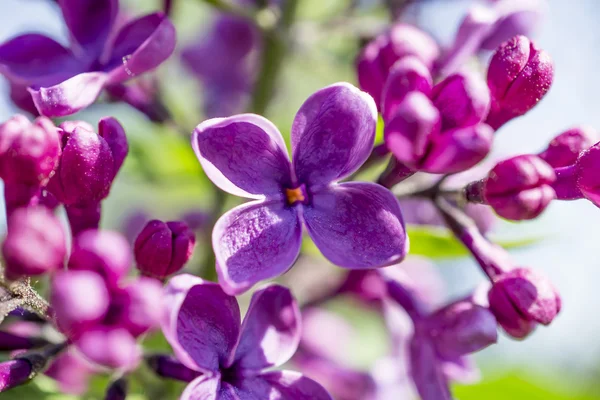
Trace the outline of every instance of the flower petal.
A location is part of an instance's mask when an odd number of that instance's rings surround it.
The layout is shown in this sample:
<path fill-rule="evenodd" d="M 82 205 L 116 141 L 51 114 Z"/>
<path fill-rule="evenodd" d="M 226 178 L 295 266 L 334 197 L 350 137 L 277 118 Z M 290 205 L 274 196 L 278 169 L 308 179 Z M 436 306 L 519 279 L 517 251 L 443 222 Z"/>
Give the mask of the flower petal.
<path fill-rule="evenodd" d="M 219 376 L 203 375 L 197 378 L 188 384 L 184 391 L 181 395 L 180 400 L 224 400 L 228 397 L 222 398 L 218 396 L 221 384 Z"/>
<path fill-rule="evenodd" d="M 86 358 L 95 363 L 110 368 L 132 370 L 137 366 L 141 358 L 141 350 L 132 335 L 126 330 L 122 328 L 107 328 L 99 327 L 88 331 L 81 336 L 75 343 L 77 347 Z"/>
<path fill-rule="evenodd" d="M 338 83 L 317 91 L 304 102 L 297 114 L 292 125 L 291 135 L 293 154 L 293 164 L 298 181 L 308 186 L 325 185 L 343 178 L 355 171 L 366 161 L 373 147 L 377 120 L 377 109 L 372 97 L 347 83 Z"/>
<path fill-rule="evenodd" d="M 288 400 L 331 400 L 332 398 L 320 384 L 305 376 L 299 373 L 291 371 L 274 371 L 250 378 L 243 379 L 235 386 L 236 392 L 240 399 L 249 400 L 263 400 L 267 399 Z"/>
<path fill-rule="evenodd" d="M 68 78 L 84 70 L 82 66 L 74 57 L 71 51 L 49 37 L 39 34 L 26 34 L 14 38 L 0 45 L 0 71 L 12 82 L 25 84 L 34 83 L 40 84 L 49 82 L 56 83 Z"/>
<path fill-rule="evenodd" d="M 408 250 L 408 242 L 398 201 L 390 191 L 374 183 L 358 182 L 350 182 L 334 186 L 313 194 L 312 205 L 303 207 L 303 215 L 309 234 L 316 245 L 327 259 L 335 264 L 346 268 L 359 269 L 380 267 L 396 263 L 403 259 Z"/>
<path fill-rule="evenodd" d="M 208 120 L 197 126 L 192 135 L 192 146 L 206 174 L 218 187 L 227 192 L 238 196 L 257 199 L 267 196 L 282 196 L 284 187 L 291 187 L 290 164 L 284 141 L 278 129 L 268 120 L 260 116 L 252 114 L 243 114 L 227 118 L 217 118 Z"/>
<path fill-rule="evenodd" d="M 224 293 L 218 284 L 211 282 L 203 282 L 190 288 L 182 302 L 176 316 L 176 344 L 187 353 L 194 362 L 193 366 L 186 363 L 190 360 L 186 357 L 181 360 L 187 366 L 197 370 L 206 371 L 219 371 L 220 366 L 228 365 L 234 348 L 238 341 L 241 323 L 239 307 L 235 298 Z M 174 338 L 169 335 L 166 339 L 171 342 Z"/>
<path fill-rule="evenodd" d="M 58 84 L 48 87 L 39 87 L 35 86 L 29 89 L 36 107 L 40 114 L 49 117 L 59 117 L 73 114 L 90 105 L 96 100 L 103 88 L 107 79 L 107 74 L 100 72 L 89 72 L 76 75 Z"/>
<path fill-rule="evenodd" d="M 220 284 L 227 293 L 234 295 L 242 293 L 258 282 L 264 280 L 276 277 L 286 272 L 292 265 L 299 253 L 301 244 L 302 229 L 296 208 L 290 208 L 279 202 L 251 202 L 232 209 L 221 217 L 215 225 L 212 238 L 217 264 L 217 269 Z"/>
<path fill-rule="evenodd" d="M 72 40 L 85 52 L 92 58 L 96 58 L 101 55 L 113 26 L 119 7 L 118 0 L 58 0 L 66 24 L 71 34 Z"/>
<path fill-rule="evenodd" d="M 189 368 L 197 370 L 198 367 L 188 353 L 182 348 L 177 339 L 177 322 L 180 308 L 190 289 L 195 286 L 206 282 L 198 277 L 188 274 L 181 274 L 170 279 L 164 290 L 163 297 L 163 312 L 161 320 L 161 328 L 165 337 L 173 349 L 177 359 Z"/>
<path fill-rule="evenodd" d="M 167 59 L 173 52 L 175 48 L 176 38 L 175 28 L 168 18 L 162 13 L 158 12 L 133 20 L 120 30 L 114 42 L 110 61 L 106 64 L 106 71 L 110 71 L 110 83 L 118 83 L 132 78 L 157 67 Z"/>
<path fill-rule="evenodd" d="M 422 400 L 452 400 L 447 380 L 442 372 L 438 361 L 436 357 L 433 345 L 428 340 L 417 337 L 410 342 L 410 373 L 420 396 Z"/>
<path fill-rule="evenodd" d="M 288 288 L 278 285 L 272 285 L 254 293 L 247 313 L 243 322 L 240 341 L 236 350 L 234 362 L 237 368 L 255 370 L 260 370 L 281 365 L 290 359 L 297 349 L 300 339 L 300 327 L 301 317 L 298 305 Z"/>

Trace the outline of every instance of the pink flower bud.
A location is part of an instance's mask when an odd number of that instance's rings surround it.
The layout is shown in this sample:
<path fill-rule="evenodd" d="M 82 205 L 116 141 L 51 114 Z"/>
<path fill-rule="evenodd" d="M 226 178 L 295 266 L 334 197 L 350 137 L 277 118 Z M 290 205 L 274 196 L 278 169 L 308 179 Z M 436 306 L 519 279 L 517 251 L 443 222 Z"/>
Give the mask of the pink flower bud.
<path fill-rule="evenodd" d="M 600 143 L 596 143 L 587 150 L 582 152 L 574 167 L 566 167 L 563 169 L 574 169 L 574 174 L 572 175 L 567 174 L 566 178 L 575 183 L 577 188 L 583 196 L 600 208 L 600 174 L 598 174 L 600 166 Z"/>
<path fill-rule="evenodd" d="M 490 63 L 487 78 L 492 98 L 492 106 L 486 122 L 496 130 L 505 123 L 514 118 L 523 115 L 534 107 L 544 96 L 550 88 L 554 75 L 554 67 L 550 56 L 544 51 L 538 49 L 526 36 L 516 36 L 499 46 Z"/>
<path fill-rule="evenodd" d="M 554 168 L 565 167 L 575 163 L 581 153 L 589 148 L 600 140 L 600 136 L 594 128 L 587 126 L 582 126 L 570 129 L 558 135 L 549 143 L 548 148 L 538 155 L 541 158 Z"/>
<path fill-rule="evenodd" d="M 3 392 L 27 382 L 30 378 L 30 376 L 33 372 L 33 367 L 31 363 L 24 359 L 17 359 L 13 360 L 7 361 L 0 363 L 0 392 Z"/>
<path fill-rule="evenodd" d="M 498 163 L 490 172 L 488 176 L 482 183 L 484 201 L 491 206 L 498 215 L 504 218 L 512 220 L 523 220 L 536 218 L 545 210 L 548 205 L 556 196 L 552 184 L 556 178 L 554 171 L 551 166 L 535 155 L 521 155 Z M 472 186 L 470 189 L 478 190 Z M 469 194 L 473 197 L 473 191 Z"/>
<path fill-rule="evenodd" d="M 63 267 L 66 254 L 66 240 L 64 231 L 58 219 L 49 211 L 42 207 L 17 209 L 9 218 L 7 236 L 3 244 L 2 251 L 5 263 L 5 272 L 8 279 L 15 279 L 25 276 L 34 276 L 53 271 Z"/>
<path fill-rule="evenodd" d="M 524 338 L 533 330 L 536 324 L 549 325 L 561 310 L 561 300 L 557 291 L 549 280 L 541 274 L 530 269 L 522 268 L 517 268 L 499 276 L 488 293 L 490 308 L 499 323 L 508 334 L 516 338 Z"/>
<path fill-rule="evenodd" d="M 192 256 L 195 244 L 195 235 L 184 222 L 175 221 L 167 222 L 166 223 L 158 220 L 148 222 L 137 238 L 134 245 L 136 262 L 138 268 L 143 274 L 160 279 L 164 278 L 180 270 Z"/>
<path fill-rule="evenodd" d="M 93 271 L 102 276 L 110 287 L 115 287 L 120 279 L 126 275 L 130 268 L 132 259 L 130 246 L 125 238 L 117 232 L 105 231 L 89 230 L 76 237 L 73 244 L 73 249 L 68 265 L 70 270 L 82 270 Z"/>
<path fill-rule="evenodd" d="M 129 332 L 135 337 L 159 326 L 163 313 L 162 307 L 163 303 L 162 299 L 163 291 L 162 285 L 156 280 L 142 277 L 129 284 L 124 288 L 127 298 L 127 305 L 123 317 L 125 321 L 122 322 Z"/>
<path fill-rule="evenodd" d="M 0 176 L 7 185 L 16 184 L 39 187 L 47 184 L 57 165 L 61 151 L 59 135 L 57 129 L 50 119 L 43 117 L 37 118 L 32 124 L 25 116 L 17 115 L 0 125 Z"/>

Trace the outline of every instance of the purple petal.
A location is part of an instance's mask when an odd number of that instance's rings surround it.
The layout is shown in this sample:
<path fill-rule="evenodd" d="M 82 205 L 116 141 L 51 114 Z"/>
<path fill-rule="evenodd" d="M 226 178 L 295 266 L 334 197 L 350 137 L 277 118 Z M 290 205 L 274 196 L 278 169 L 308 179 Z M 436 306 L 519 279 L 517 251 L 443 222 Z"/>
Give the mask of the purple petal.
<path fill-rule="evenodd" d="M 268 120 L 260 116 L 252 114 L 243 114 L 227 118 L 212 119 L 204 122 L 197 126 L 192 135 L 192 146 L 207 176 L 220 188 L 230 193 L 238 196 L 258 199 L 267 196 L 281 196 L 285 187 L 291 187 L 290 164 L 284 141 L 278 129 Z"/>
<path fill-rule="evenodd" d="M 164 14 L 159 12 L 142 17 L 132 21 L 122 28 L 115 39 L 110 60 L 105 69 L 110 72 L 110 83 L 118 83 L 132 78 L 157 67 L 171 55 L 175 48 L 176 36 L 175 27 Z"/>
<path fill-rule="evenodd" d="M 111 150 L 113 156 L 115 168 L 114 167 L 115 174 L 118 172 L 124 161 L 128 153 L 129 149 L 126 135 L 123 127 L 115 118 L 109 117 L 105 117 L 100 120 L 98 124 L 98 135 L 104 138 Z"/>
<path fill-rule="evenodd" d="M 307 377 L 299 373 L 291 371 L 274 371 L 251 378 L 244 379 L 235 385 L 236 393 L 240 399 L 249 400 L 263 400 L 267 399 L 288 400 L 331 400 L 332 398 L 320 384 Z"/>
<path fill-rule="evenodd" d="M 466 170 L 474 166 L 484 159 L 490 151 L 492 145 L 494 130 L 488 125 L 483 123 L 463 128 L 458 128 L 448 131 L 442 133 L 433 138 L 431 148 L 421 168 L 424 171 L 432 173 L 454 173 Z"/>
<path fill-rule="evenodd" d="M 473 384 L 479 381 L 481 377 L 481 374 L 473 358 L 468 356 L 463 356 L 447 361 L 442 361 L 442 369 L 445 376 L 451 381 L 455 381 L 464 384 Z"/>
<path fill-rule="evenodd" d="M 298 181 L 316 189 L 315 185 L 326 185 L 349 175 L 360 167 L 368 157 L 373 147 L 377 117 L 377 109 L 372 97 L 347 83 L 338 83 L 319 90 L 307 99 L 298 112 L 292 125 L 291 136 L 293 155 L 293 164 Z"/>
<path fill-rule="evenodd" d="M 132 335 L 126 330 L 122 328 L 104 328 L 98 327 L 83 334 L 75 343 L 77 347 L 86 358 L 95 363 L 105 367 L 131 370 L 135 368 L 139 362 L 141 357 L 141 350 Z"/>
<path fill-rule="evenodd" d="M 32 83 L 38 83 L 59 82 L 70 77 L 83 70 L 83 66 L 76 60 L 71 52 L 53 39 L 39 34 L 26 34 L 14 38 L 0 45 L 0 71 L 9 78 L 12 82 L 25 84 Z"/>
<path fill-rule="evenodd" d="M 118 0 L 58 0 L 60 6 L 62 10 L 64 20 L 71 34 L 72 41 L 79 45 L 82 51 L 87 53 L 92 58 L 96 58 L 101 55 L 113 26 L 119 7 Z"/>
<path fill-rule="evenodd" d="M 452 400 L 447 380 L 442 372 L 432 344 L 428 340 L 417 337 L 410 342 L 410 373 L 420 396 L 422 400 Z"/>
<path fill-rule="evenodd" d="M 259 370 L 281 365 L 290 359 L 297 349 L 300 339 L 300 324 L 301 320 L 300 311 L 296 302 L 289 289 L 278 285 L 273 285 L 254 293 L 247 313 L 243 321 L 241 337 L 236 351 L 234 364 L 240 369 Z"/>
<path fill-rule="evenodd" d="M 218 394 L 220 390 L 220 377 L 218 376 L 204 375 L 197 378 L 188 384 L 184 391 L 181 395 L 180 400 L 224 400 L 228 397 L 221 398 Z"/>
<path fill-rule="evenodd" d="M 189 290 L 196 285 L 204 284 L 204 281 L 198 277 L 188 274 L 181 274 L 170 279 L 164 290 L 163 299 L 163 312 L 161 320 L 161 328 L 165 337 L 173 349 L 177 359 L 189 368 L 197 370 L 198 368 L 193 360 L 187 352 L 182 348 L 177 339 L 177 323 L 179 311 L 183 302 L 185 299 Z"/>
<path fill-rule="evenodd" d="M 241 323 L 239 307 L 235 298 L 224 293 L 218 284 L 211 282 L 204 282 L 190 288 L 178 311 L 176 322 L 177 344 L 186 351 L 194 362 L 193 369 L 207 371 L 218 371 L 221 366 L 229 365 L 233 350 L 238 341 Z"/>
<path fill-rule="evenodd" d="M 312 240 L 327 259 L 337 265 L 347 268 L 358 269 L 380 267 L 396 263 L 403 259 L 408 250 L 408 242 L 398 201 L 390 191 L 374 183 L 358 182 L 350 182 L 335 186 L 314 194 L 311 205 L 303 208 L 303 217 Z"/>
<path fill-rule="evenodd" d="M 58 84 L 48 87 L 33 87 L 29 89 L 36 107 L 40 114 L 49 117 L 60 117 L 73 114 L 90 105 L 96 100 L 102 90 L 107 79 L 107 74 L 100 72 L 89 72 L 76 75 Z"/>
<path fill-rule="evenodd" d="M 215 225 L 212 238 L 217 264 L 217 270 L 220 283 L 226 292 L 233 295 L 242 293 L 258 282 L 264 280 L 276 277 L 286 272 L 292 265 L 299 253 L 301 243 L 302 229 L 297 210 L 278 202 L 251 202 L 232 209 L 221 217 Z"/>

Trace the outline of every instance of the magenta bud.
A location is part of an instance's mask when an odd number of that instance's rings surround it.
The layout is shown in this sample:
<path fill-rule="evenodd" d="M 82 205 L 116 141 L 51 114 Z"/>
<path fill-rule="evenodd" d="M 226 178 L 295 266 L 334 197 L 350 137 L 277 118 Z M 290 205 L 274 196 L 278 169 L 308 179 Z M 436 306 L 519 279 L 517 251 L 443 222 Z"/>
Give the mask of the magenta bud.
<path fill-rule="evenodd" d="M 126 311 L 123 316 L 124 320 L 122 322 L 129 332 L 135 337 L 159 326 L 163 311 L 162 307 L 163 303 L 163 289 L 161 284 L 156 280 L 142 277 L 126 286 L 124 290 L 127 297 L 127 302 Z"/>
<path fill-rule="evenodd" d="M 536 324 L 549 325 L 561 310 L 561 299 L 556 289 L 548 279 L 538 272 L 525 268 L 517 268 L 499 276 L 488 293 L 490 309 L 494 314 L 498 322 L 509 335 L 520 339 L 526 337 L 534 328 Z"/>
<path fill-rule="evenodd" d="M 31 363 L 24 359 L 17 359 L 13 360 L 7 361 L 0 363 L 0 392 L 4 392 L 10 389 L 20 385 L 28 381 L 33 371 L 33 367 Z"/>
<path fill-rule="evenodd" d="M 5 264 L 5 273 L 8 279 L 13 280 L 25 276 L 36 276 L 63 268 L 66 254 L 66 242 L 65 233 L 59 221 L 50 211 L 43 207 L 20 208 L 9 217 L 7 235 L 2 247 L 2 252 Z"/>
<path fill-rule="evenodd" d="M 108 386 L 104 400 L 125 400 L 127 396 L 128 390 L 128 384 L 126 379 L 121 378 L 114 381 Z"/>
<path fill-rule="evenodd" d="M 61 202 L 68 206 L 78 206 L 96 204 L 108 196 L 113 181 L 123 162 L 128 150 L 127 140 L 122 126 L 114 118 L 105 118 L 99 121 L 98 134 L 91 130 L 89 124 L 79 121 L 63 123 L 61 127 L 62 137 L 62 154 L 56 174 L 49 183 L 49 189 L 57 198 Z"/>
<path fill-rule="evenodd" d="M 534 155 L 522 155 L 502 161 L 495 166 L 481 185 L 474 183 L 483 190 L 484 202 L 490 205 L 499 216 L 511 220 L 526 220 L 538 217 L 556 196 L 552 183 L 557 179 L 553 168 L 540 158 Z M 470 196 L 477 197 L 473 191 Z M 473 183 L 468 190 L 474 188 Z"/>
<path fill-rule="evenodd" d="M 382 116 L 385 121 L 389 120 L 393 115 L 398 106 L 409 92 L 418 91 L 423 93 L 429 97 L 433 85 L 431 74 L 429 70 L 418 57 L 408 56 L 395 63 L 391 69 L 383 90 L 382 109 Z"/>
<path fill-rule="evenodd" d="M 481 350 L 497 342 L 497 324 L 494 315 L 486 308 L 467 300 L 462 300 L 450 304 L 427 317 L 423 322 L 439 354 L 449 360 Z"/>
<path fill-rule="evenodd" d="M 109 368 L 122 369 L 128 371 L 134 369 L 139 363 L 141 359 L 141 350 L 133 336 L 125 329 L 118 327 L 99 327 L 86 331 L 75 343 L 80 352 L 89 360 L 95 363 Z"/>
<path fill-rule="evenodd" d="M 567 170 L 574 169 L 574 175 L 567 175 L 565 178 L 575 182 L 577 188 L 585 198 L 586 198 L 600 208 L 600 176 L 598 173 L 600 166 L 600 143 L 597 143 L 582 153 L 573 168 L 566 167 Z"/>
<path fill-rule="evenodd" d="M 195 244 L 195 235 L 184 222 L 177 221 L 165 222 L 157 220 L 153 220 L 148 222 L 135 241 L 134 250 L 138 269 L 145 275 L 157 278 L 162 279 L 180 270 L 192 256 Z"/>
<path fill-rule="evenodd" d="M 476 75 L 471 73 L 458 73 L 448 77 L 436 85 L 433 89 L 432 97 L 433 103 L 439 110 L 442 120 L 442 131 L 473 125 L 483 121 L 488 113 L 490 105 L 490 98 L 489 91 L 484 81 Z"/>
<path fill-rule="evenodd" d="M 103 319 L 109 310 L 110 296 L 105 283 L 100 275 L 91 271 L 61 271 L 53 277 L 51 287 L 50 302 L 55 312 L 57 323 L 63 333 L 70 338 L 76 338 Z"/>
<path fill-rule="evenodd" d="M 368 44 L 364 48 L 357 58 L 356 62 L 359 86 L 373 97 L 378 107 L 381 106 L 383 89 L 391 68 L 397 61 L 409 56 L 415 56 L 428 68 L 432 67 L 433 63 L 439 54 L 439 48 L 434 39 L 426 33 L 415 27 L 407 24 L 397 23 L 389 30 L 381 34 Z"/>
<path fill-rule="evenodd" d="M 25 116 L 17 115 L 0 125 L 0 176 L 7 185 L 18 184 L 39 187 L 47 184 L 58 163 L 61 152 L 59 132 L 50 119 L 43 117 L 39 117 L 32 124 Z"/>
<path fill-rule="evenodd" d="M 84 270 L 93 271 L 102 276 L 110 287 L 115 287 L 118 281 L 127 274 L 131 266 L 131 249 L 125 238 L 120 233 L 108 231 L 88 230 L 77 236 L 74 241 L 72 253 L 68 265 L 70 270 Z"/>
<path fill-rule="evenodd" d="M 495 129 L 512 119 L 522 115 L 529 111 L 543 98 L 550 88 L 554 75 L 554 67 L 551 57 L 544 51 L 538 49 L 526 36 L 516 36 L 499 46 L 490 62 L 487 79 L 492 99 L 491 109 L 486 122 Z"/>
<path fill-rule="evenodd" d="M 554 168 L 566 167 L 575 163 L 581 153 L 589 148 L 600 140 L 600 134 L 594 128 L 587 126 L 583 126 L 570 129 L 558 135 L 549 143 L 548 148 L 537 155 Z"/>

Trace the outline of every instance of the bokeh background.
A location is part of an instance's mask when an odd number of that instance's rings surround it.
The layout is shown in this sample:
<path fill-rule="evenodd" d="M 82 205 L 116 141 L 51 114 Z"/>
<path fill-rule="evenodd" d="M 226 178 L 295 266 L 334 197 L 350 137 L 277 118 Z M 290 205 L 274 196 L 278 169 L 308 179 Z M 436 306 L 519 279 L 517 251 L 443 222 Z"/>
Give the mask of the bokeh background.
<path fill-rule="evenodd" d="M 521 264 L 539 268 L 551 277 L 562 294 L 564 309 L 551 327 L 539 329 L 523 343 L 502 337 L 499 344 L 477 355 L 483 374 L 481 384 L 455 388 L 458 399 L 600 400 L 600 318 L 596 315 L 600 302 L 600 211 L 586 201 L 554 203 L 537 221 L 515 224 L 500 222 L 494 232 L 495 237 L 534 243 L 511 250 Z M 596 0 L 549 0 L 546 17 L 535 37 L 539 45 L 553 56 L 556 69 L 555 81 L 549 93 L 535 109 L 503 127 L 497 136 L 494 152 L 496 157 L 541 150 L 554 135 L 572 126 L 585 124 L 600 128 L 600 76 L 597 69 L 600 64 L 600 3 Z M 171 129 L 154 125 L 129 107 L 112 104 L 99 104 L 76 117 L 93 122 L 103 115 L 114 115 L 124 123 L 132 145 L 132 152 L 105 207 L 104 225 L 119 230 L 133 213 L 143 211 L 159 218 L 177 218 L 182 212 L 200 210 L 210 207 L 211 199 L 206 181 L 186 141 Z M 327 84 L 344 80 L 356 82 L 352 63 L 358 47 L 357 33 L 375 32 L 388 21 L 375 0 L 361 0 L 355 24 L 347 24 L 338 18 L 350 0 L 301 0 L 293 52 L 286 62 L 279 89 L 267 115 L 287 134 L 296 109 L 308 95 Z M 64 42 L 66 38 L 58 8 L 51 0 L 0 0 L 0 42 L 25 31 L 44 32 Z M 425 236 L 411 240 L 431 255 L 447 283 L 449 296 L 458 296 L 474 288 L 482 279 L 473 261 L 460 255 L 460 246 L 443 235 Z M 178 123 L 189 132 L 201 119 L 202 87 L 182 69 L 175 56 L 157 72 L 165 98 Z M 449 43 L 465 11 L 474 1 L 444 0 L 422 0 L 410 8 L 410 19 L 431 33 L 443 44 Z M 209 26 L 212 10 L 200 0 L 176 0 L 175 18 L 181 47 Z M 51 380 L 36 380 L 36 390 L 0 394 L 0 398 L 63 399 L 69 398 L 55 393 Z M 0 84 L 0 122 L 16 112 L 8 98 L 8 88 L 3 80 Z M 147 0 L 121 0 L 135 14 L 158 8 L 160 2 Z M 366 354 L 379 351 L 371 338 L 365 336 L 360 352 Z M 370 319 L 355 317 L 355 324 L 370 324 Z M 141 390 L 131 398 L 146 398 Z M 101 388 L 105 380 L 92 383 Z M 88 399 L 100 398 L 92 391 Z M 330 25 L 331 18 L 341 22 Z"/>

